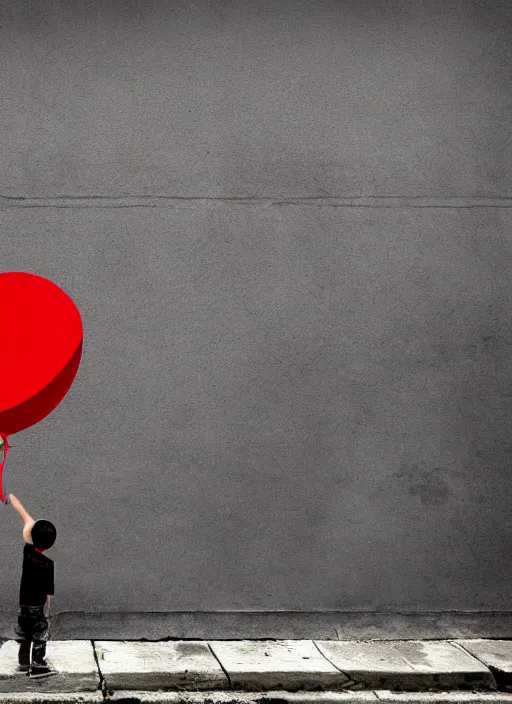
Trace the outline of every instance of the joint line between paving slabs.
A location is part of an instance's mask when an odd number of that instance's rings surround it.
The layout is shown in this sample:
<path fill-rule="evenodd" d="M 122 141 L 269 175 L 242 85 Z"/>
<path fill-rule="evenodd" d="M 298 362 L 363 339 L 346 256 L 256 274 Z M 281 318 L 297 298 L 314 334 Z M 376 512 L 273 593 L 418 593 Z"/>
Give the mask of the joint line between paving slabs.
<path fill-rule="evenodd" d="M 358 683 L 351 678 L 348 674 L 344 672 L 331 661 L 319 648 L 315 640 L 312 640 L 312 642 L 319 653 L 326 661 L 330 663 L 333 667 L 347 678 L 347 682 L 343 683 L 343 687 L 350 688 Z M 339 635 L 338 638 L 339 640 Z"/>
<path fill-rule="evenodd" d="M 215 659 L 216 659 L 227 678 L 228 680 L 229 687 L 232 691 L 233 689 L 233 685 L 230 677 L 228 673 L 222 664 L 220 660 L 216 655 L 211 646 L 209 641 L 205 641 L 210 651 Z"/>
<path fill-rule="evenodd" d="M 453 640 L 448 639 L 448 643 L 456 648 L 457 648 L 466 654 L 475 659 L 479 662 L 486 667 L 485 663 L 481 661 L 478 657 L 465 648 L 462 644 L 458 643 Z"/>
<path fill-rule="evenodd" d="M 94 640 L 91 640 L 92 647 L 93 649 L 93 653 L 98 671 L 99 676 L 100 680 L 100 690 L 105 701 L 107 699 L 108 691 L 106 687 L 105 677 L 104 679 L 99 663 L 99 660 Z"/>
<path fill-rule="evenodd" d="M 490 672 L 497 689 L 497 691 L 502 692 L 500 688 L 500 684 L 498 680 L 494 669 L 481 660 L 478 656 L 472 653 L 468 650 L 462 644 L 458 643 L 453 640 L 448 640 L 449 643 L 471 657 L 475 659 L 482 665 Z"/>

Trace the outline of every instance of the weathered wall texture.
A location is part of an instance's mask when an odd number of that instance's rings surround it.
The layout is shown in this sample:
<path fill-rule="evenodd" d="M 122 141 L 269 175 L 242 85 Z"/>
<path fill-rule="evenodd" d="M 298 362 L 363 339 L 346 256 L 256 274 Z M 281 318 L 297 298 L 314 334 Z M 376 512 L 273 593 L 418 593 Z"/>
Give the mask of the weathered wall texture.
<path fill-rule="evenodd" d="M 509 609 L 512 572 L 511 377 L 512 244 L 511 135 L 512 5 L 506 0 L 396 0 L 253 1 L 3 0 L 0 5 L 0 254 L 2 271 L 29 271 L 52 279 L 72 296 L 83 314 L 85 341 L 82 365 L 67 399 L 42 423 L 13 437 L 5 481 L 36 518 L 49 518 L 57 526 L 55 611 L 293 610 L 342 609 L 396 610 Z M 17 604 L 22 548 L 21 522 L 9 505 L 2 508 L 1 610 Z"/>

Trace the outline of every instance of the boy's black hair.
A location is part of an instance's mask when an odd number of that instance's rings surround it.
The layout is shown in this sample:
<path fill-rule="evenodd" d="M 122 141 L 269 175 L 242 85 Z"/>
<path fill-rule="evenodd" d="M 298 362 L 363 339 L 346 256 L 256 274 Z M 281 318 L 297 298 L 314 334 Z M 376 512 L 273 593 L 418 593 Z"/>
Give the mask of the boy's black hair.
<path fill-rule="evenodd" d="M 52 522 L 45 520 L 37 520 L 32 528 L 31 535 L 34 547 L 43 550 L 49 549 L 54 543 L 56 539 L 56 529 Z"/>

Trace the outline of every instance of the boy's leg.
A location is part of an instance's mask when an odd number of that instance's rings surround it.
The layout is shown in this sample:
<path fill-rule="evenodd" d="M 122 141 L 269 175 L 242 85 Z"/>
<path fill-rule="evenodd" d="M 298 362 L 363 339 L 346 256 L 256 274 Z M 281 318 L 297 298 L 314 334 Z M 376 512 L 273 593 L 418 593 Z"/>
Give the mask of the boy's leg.
<path fill-rule="evenodd" d="M 42 666 L 46 665 L 45 657 L 46 655 L 46 641 L 42 641 L 34 639 L 32 643 L 32 653 L 31 662 L 32 666 Z"/>
<path fill-rule="evenodd" d="M 49 623 L 43 612 L 43 607 L 39 607 L 33 614 L 33 621 L 31 630 L 32 640 L 32 647 L 31 664 L 40 666 L 45 664 L 46 646 L 49 636 Z"/>
<path fill-rule="evenodd" d="M 18 620 L 17 627 L 14 628 L 16 634 L 21 640 L 18 656 L 18 660 L 21 671 L 28 671 L 30 662 L 31 639 L 30 634 L 26 632 L 27 621 L 22 609 L 20 607 L 20 612 L 18 616 Z"/>
<path fill-rule="evenodd" d="M 30 641 L 31 626 L 30 619 L 26 607 L 20 606 L 20 608 L 17 620 L 17 625 L 14 630 L 17 636 L 23 640 L 28 638 Z"/>
<path fill-rule="evenodd" d="M 24 671 L 28 671 L 30 663 L 31 644 L 31 640 L 27 639 L 20 644 L 18 655 L 18 661 L 20 668 Z"/>

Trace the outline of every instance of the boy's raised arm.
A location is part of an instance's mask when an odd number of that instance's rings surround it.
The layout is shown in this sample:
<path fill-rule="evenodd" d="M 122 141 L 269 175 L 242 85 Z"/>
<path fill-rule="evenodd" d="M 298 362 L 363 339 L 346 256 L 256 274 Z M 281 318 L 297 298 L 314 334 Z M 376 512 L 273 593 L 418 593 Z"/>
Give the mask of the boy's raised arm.
<path fill-rule="evenodd" d="M 30 516 L 16 496 L 12 494 L 9 494 L 9 499 L 13 507 L 20 515 L 24 521 L 25 524 L 34 522 L 31 516 Z"/>
<path fill-rule="evenodd" d="M 26 542 L 31 542 L 31 530 L 35 523 L 33 519 L 24 508 L 20 501 L 19 501 L 15 495 L 9 493 L 9 499 L 15 510 L 19 513 L 22 518 L 24 522 L 23 537 Z"/>

